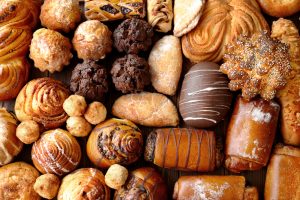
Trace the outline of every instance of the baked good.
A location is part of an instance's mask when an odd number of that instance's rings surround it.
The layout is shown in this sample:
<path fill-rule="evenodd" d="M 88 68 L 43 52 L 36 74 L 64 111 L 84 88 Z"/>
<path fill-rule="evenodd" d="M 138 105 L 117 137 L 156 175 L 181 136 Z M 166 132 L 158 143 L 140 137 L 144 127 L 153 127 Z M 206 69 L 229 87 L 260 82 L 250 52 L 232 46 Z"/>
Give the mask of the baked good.
<path fill-rule="evenodd" d="M 56 175 L 52 174 L 46 174 L 39 176 L 36 180 L 33 186 L 34 190 L 43 198 L 48 199 L 53 199 L 57 195 L 60 184 L 60 180 L 59 179 Z"/>
<path fill-rule="evenodd" d="M 141 199 L 150 200 L 167 199 L 167 187 L 161 175 L 153 168 L 147 167 L 143 167 L 145 168 L 139 168 L 131 172 L 127 181 L 125 185 L 120 189 L 116 191 L 114 196 L 114 200 L 126 200 Z"/>
<path fill-rule="evenodd" d="M 135 17 L 140 18 L 144 18 L 146 14 L 145 8 L 145 4 L 143 0 L 125 0 L 127 1 L 121 0 L 85 0 L 85 14 L 86 18 L 91 20 L 92 19 L 103 21 L 111 21 L 125 18 Z"/>
<path fill-rule="evenodd" d="M 120 187 L 124 185 L 127 179 L 128 175 L 128 170 L 124 167 L 120 165 L 116 164 L 115 164 L 111 166 L 110 166 L 105 175 L 105 182 L 110 188 L 115 189 L 120 189 Z"/>
<path fill-rule="evenodd" d="M 175 184 L 174 189 L 173 198 L 174 200 L 193 199 L 203 199 L 226 200 L 230 199 L 239 200 L 258 200 L 258 190 L 254 187 L 246 187 L 246 182 L 244 176 L 216 176 L 201 175 L 197 176 L 181 176 Z"/>
<path fill-rule="evenodd" d="M 146 161 L 149 161 L 163 168 L 172 168 L 180 170 L 189 171 L 212 171 L 216 168 L 220 166 L 222 161 L 222 156 L 217 146 L 216 142 L 215 133 L 212 131 L 206 131 L 197 129 L 177 128 L 166 128 L 155 130 L 150 133 L 147 138 L 144 157 Z"/>
<path fill-rule="evenodd" d="M 70 82 L 70 90 L 74 93 L 78 95 L 84 96 L 86 99 L 91 101 L 94 100 L 103 101 L 106 93 L 108 92 L 109 86 L 108 81 L 107 70 L 103 66 L 98 64 L 94 61 L 90 60 L 84 60 L 84 62 L 80 64 L 79 64 L 73 69 Z"/>
<path fill-rule="evenodd" d="M 78 116 L 82 116 L 84 114 L 87 107 L 87 105 L 84 97 L 79 95 L 71 95 L 64 101 L 63 106 L 63 108 L 66 113 L 70 116 L 73 117 Z"/>
<path fill-rule="evenodd" d="M 87 199 L 92 200 L 97 199 L 106 200 L 110 200 L 110 192 L 109 188 L 105 185 L 104 176 L 101 171 L 94 168 L 83 168 L 77 170 L 70 174 L 69 174 L 63 178 L 61 186 L 58 193 L 57 200 L 83 200 Z"/>
<path fill-rule="evenodd" d="M 73 56 L 71 52 L 72 46 L 68 38 L 64 36 L 58 32 L 52 30 L 41 28 L 34 32 L 30 47 L 30 52 L 29 56 L 34 62 L 34 66 L 38 68 L 41 72 L 48 71 L 52 74 L 56 71 L 61 72 L 65 66 L 69 65 L 70 60 Z"/>
<path fill-rule="evenodd" d="M 7 108 L 0 108 L 0 136 L 1 134 L 0 143 L 0 166 L 10 163 L 16 155 L 17 155 L 21 152 L 23 145 L 23 144 L 16 136 L 17 121 L 12 114 L 9 113 L 6 109 Z"/>
<path fill-rule="evenodd" d="M 257 170 L 267 165 L 271 151 L 276 131 L 276 128 L 279 115 L 280 107 L 275 101 L 265 101 L 259 98 L 251 101 L 246 100 L 240 96 L 238 96 L 228 128 L 226 136 L 225 155 L 225 165 L 227 169 L 233 172 L 239 172 L 245 170 Z"/>
<path fill-rule="evenodd" d="M 147 18 L 148 22 L 154 29 L 155 30 L 159 32 L 165 32 L 163 33 L 169 32 L 172 28 L 173 13 L 172 0 L 167 0 L 163 1 L 159 0 L 147 0 Z"/>
<path fill-rule="evenodd" d="M 75 29 L 76 25 L 80 22 L 81 18 L 81 14 L 80 10 L 79 1 L 77 0 L 45 0 L 41 8 L 41 11 L 40 18 L 42 26 L 46 27 L 49 29 L 57 31 L 62 31 L 67 33 Z"/>
<path fill-rule="evenodd" d="M 256 1 L 258 2 L 263 11 L 269 15 L 276 17 L 286 17 L 294 14 L 300 11 L 300 0 L 283 0 L 279 1 L 273 0 L 260 0 Z"/>
<path fill-rule="evenodd" d="M 155 43 L 151 51 L 149 56 L 148 61 L 150 67 L 151 81 L 154 88 L 159 92 L 168 95 L 175 95 L 180 77 L 182 69 L 182 65 L 183 61 L 182 56 L 180 41 L 177 37 L 170 35 L 165 36 Z"/>
<path fill-rule="evenodd" d="M 220 62 L 225 52 L 225 46 L 228 44 L 240 35 L 245 35 L 250 36 L 256 32 L 260 32 L 263 30 L 269 30 L 268 24 L 261 13 L 258 4 L 254 0 L 207 0 L 201 17 L 197 26 L 187 34 L 182 37 L 182 47 L 184 55 L 189 59 L 194 62 L 208 61 L 215 62 Z"/>
<path fill-rule="evenodd" d="M 142 153 L 143 149 L 143 141 L 142 134 L 138 127 L 134 124 L 128 120 L 124 119 L 119 119 L 113 118 L 101 123 L 96 126 L 91 133 L 88 139 L 87 143 L 87 147 L 86 151 L 89 158 L 93 163 L 95 165 L 101 168 L 107 168 L 114 164 L 118 164 L 127 165 L 137 161 Z"/>
<path fill-rule="evenodd" d="M 104 59 L 108 53 L 110 53 L 112 49 L 112 40 L 111 36 L 112 34 L 111 32 L 106 25 L 97 20 L 89 20 L 80 24 L 77 28 L 74 34 L 74 36 L 72 41 L 74 48 L 77 52 L 77 54 L 78 58 L 85 59 L 90 59 L 95 60 Z"/>
<path fill-rule="evenodd" d="M 39 195 L 34 191 L 33 186 L 35 182 L 36 179 L 39 175 L 38 171 L 35 168 L 28 164 L 23 162 L 16 162 L 0 167 L 0 199 L 11 200 L 39 200 L 41 199 Z"/>
<path fill-rule="evenodd" d="M 75 116 L 77 117 L 69 117 L 67 121 L 66 122 L 66 127 L 70 134 L 71 133 L 73 136 L 78 137 L 84 137 L 88 135 L 91 132 L 92 128 L 91 124 L 85 120 L 85 118 Z"/>
<path fill-rule="evenodd" d="M 85 114 L 84 112 L 84 117 L 90 124 L 95 125 L 96 125 L 102 122 L 106 119 L 107 111 L 105 106 L 100 102 L 91 102 L 93 103 L 89 104 L 87 108 Z"/>
<path fill-rule="evenodd" d="M 146 60 L 145 59 L 134 54 L 128 54 L 121 58 L 118 58 L 113 64 L 110 72 L 112 76 L 112 80 L 117 90 L 122 91 L 122 93 L 126 93 L 139 92 L 143 91 L 144 87 L 150 84 L 150 77 L 149 66 Z"/>
<path fill-rule="evenodd" d="M 81 150 L 79 145 L 76 139 L 68 132 L 64 130 L 60 129 L 56 129 L 47 131 L 42 134 L 40 139 L 33 144 L 32 149 L 31 155 L 33 163 L 38 170 L 43 174 L 48 173 L 52 173 L 56 175 L 61 176 L 66 174 L 74 170 L 78 165 L 81 158 Z"/>
<path fill-rule="evenodd" d="M 175 0 L 174 3 L 174 28 L 173 32 L 175 37 L 180 37 L 186 34 L 196 27 L 203 12 L 205 5 L 206 1 L 204 0 L 197 0 L 189 1 L 189 3 L 188 3 L 184 0 Z"/>
<path fill-rule="evenodd" d="M 184 121 L 187 125 L 199 128 L 205 128 L 215 126 L 219 122 L 225 118 L 230 108 L 231 103 L 232 99 L 232 94 L 227 86 L 229 82 L 226 76 L 219 71 L 219 65 L 211 62 L 201 62 L 191 67 L 189 71 L 185 74 L 180 94 L 179 105 L 179 110 L 182 117 Z"/>
<path fill-rule="evenodd" d="M 292 70 L 289 59 L 288 46 L 275 39 L 272 39 L 267 32 L 253 34 L 251 37 L 242 36 L 228 45 L 226 47 L 226 52 L 224 56 L 224 63 L 220 66 L 220 71 L 228 75 L 230 80 L 229 86 L 230 90 L 236 91 L 242 89 L 242 95 L 245 99 L 249 100 L 259 94 L 264 100 L 270 100 L 274 98 L 276 94 L 276 92 L 284 87 L 290 75 Z"/>
<path fill-rule="evenodd" d="M 267 171 L 266 178 L 264 194 L 264 200 L 272 200 L 274 199 L 279 200 L 296 200 L 300 198 L 300 192 L 299 194 L 300 186 L 300 149 L 295 147 L 289 146 L 285 146 L 281 144 L 276 145 L 270 160 Z"/>
<path fill-rule="evenodd" d="M 17 118 L 21 121 L 29 120 L 33 120 L 37 122 L 42 125 L 46 129 L 51 129 L 59 127 L 64 124 L 68 117 L 63 108 L 63 103 L 68 96 L 69 96 L 69 92 L 62 82 L 55 80 L 51 78 L 38 78 L 34 79 L 25 85 L 21 91 L 16 99 L 15 106 L 15 111 Z"/>
<path fill-rule="evenodd" d="M 8 1 L 0 1 L 0 17 L 1 15 L 0 24 L 0 72 L 0 101 L 12 99 L 16 97 L 21 89 L 27 81 L 28 77 L 29 67 L 30 65 L 25 57 L 28 51 L 32 35 L 32 30 L 38 22 L 40 3 L 38 0 L 12 0 Z"/>
<path fill-rule="evenodd" d="M 137 54 L 141 51 L 147 51 L 150 47 L 152 43 L 153 31 L 153 30 L 150 24 L 143 20 L 135 18 L 131 18 L 133 19 L 127 19 L 125 20 L 120 24 L 118 26 L 114 31 L 113 33 L 114 43 L 115 48 L 120 52 L 125 52 L 128 54 Z"/>
<path fill-rule="evenodd" d="M 118 98 L 114 103 L 112 107 L 112 114 L 118 117 L 130 120 L 138 124 L 145 126 L 159 127 L 170 126 L 177 126 L 179 122 L 179 117 L 175 105 L 167 97 L 163 95 L 158 93 L 142 92 L 143 93 L 124 95 Z"/>
<path fill-rule="evenodd" d="M 36 122 L 32 120 L 26 120 L 22 122 L 17 126 L 16 133 L 16 135 L 19 140 L 26 144 L 30 144 L 34 142 L 38 139 L 40 135 L 40 131 L 39 124 Z"/>

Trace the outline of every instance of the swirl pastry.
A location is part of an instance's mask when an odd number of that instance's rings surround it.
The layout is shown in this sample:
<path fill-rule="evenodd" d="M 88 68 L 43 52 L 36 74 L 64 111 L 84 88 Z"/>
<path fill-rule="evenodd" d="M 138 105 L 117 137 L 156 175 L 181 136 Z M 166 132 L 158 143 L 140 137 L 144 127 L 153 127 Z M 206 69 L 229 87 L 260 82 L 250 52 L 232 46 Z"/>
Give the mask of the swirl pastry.
<path fill-rule="evenodd" d="M 252 0 L 208 0 L 206 4 L 202 15 L 198 24 L 195 29 L 194 29 L 182 38 L 182 47 L 184 55 L 192 61 L 194 62 L 207 61 L 217 62 L 221 60 L 225 52 L 225 46 L 235 39 L 240 34 L 249 36 L 256 32 L 259 32 L 263 30 L 269 30 L 268 25 L 261 13 L 258 4 Z"/>
<path fill-rule="evenodd" d="M 128 120 L 124 119 L 119 119 L 113 118 L 96 126 L 90 135 L 87 144 L 87 154 L 91 161 L 97 166 L 103 168 L 107 168 L 114 164 L 118 164 L 127 165 L 132 163 L 136 161 L 140 156 L 142 152 L 143 144 L 143 140 L 142 135 L 138 127 L 134 124 Z"/>
<path fill-rule="evenodd" d="M 167 187 L 161 175 L 157 172 L 156 172 L 154 168 L 146 167 L 144 168 L 139 168 L 131 172 L 128 179 L 127 180 L 126 184 L 120 189 L 116 191 L 114 196 L 114 200 L 135 200 L 139 199 L 148 200 L 159 200 L 159 199 L 163 200 L 167 199 Z"/>
<path fill-rule="evenodd" d="M 64 130 L 60 129 L 56 129 L 47 131 L 42 134 L 40 139 L 33 144 L 32 149 L 31 155 L 33 163 L 38 170 L 43 174 L 48 173 L 52 173 L 61 176 L 66 174 L 74 170 L 78 165 L 81 158 L 81 149 L 76 139 L 68 132 Z"/>
<path fill-rule="evenodd" d="M 21 121 L 28 120 L 33 120 L 44 126 L 44 128 L 48 129 L 57 128 L 64 124 L 68 117 L 63 108 L 63 102 L 69 97 L 69 92 L 62 82 L 55 80 L 51 78 L 39 78 L 33 80 L 26 84 L 20 92 L 16 100 L 15 106 L 15 110 L 17 118 Z"/>
<path fill-rule="evenodd" d="M 104 200 L 110 200 L 110 189 L 105 184 L 104 176 L 101 171 L 93 168 L 83 168 L 77 170 L 70 174 L 64 177 L 58 193 L 57 200 L 97 200 L 95 199 Z"/>
<path fill-rule="evenodd" d="M 5 108 L 0 108 L 0 166 L 7 164 L 13 160 L 13 157 L 20 153 L 21 149 L 22 151 L 23 144 L 16 136 L 16 134 L 17 122 L 13 115 L 8 112 Z"/>

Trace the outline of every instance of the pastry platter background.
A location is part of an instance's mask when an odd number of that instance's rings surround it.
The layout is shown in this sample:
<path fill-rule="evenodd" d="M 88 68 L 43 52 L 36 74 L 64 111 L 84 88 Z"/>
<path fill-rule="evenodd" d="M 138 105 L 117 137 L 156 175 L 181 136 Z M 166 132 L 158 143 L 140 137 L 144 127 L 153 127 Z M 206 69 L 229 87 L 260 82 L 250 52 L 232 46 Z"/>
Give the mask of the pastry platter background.
<path fill-rule="evenodd" d="M 152 166 L 161 172 L 168 186 L 168 196 L 170 200 L 173 193 L 174 185 L 178 178 L 183 175 L 207 174 L 220 175 L 225 175 L 236 174 L 230 172 L 223 167 L 221 167 L 213 172 L 208 173 L 190 172 L 186 172 L 174 170 L 169 170 L 160 168 L 151 163 L 144 161 L 142 156 L 138 161 L 128 167 L 129 170 L 144 166 Z M 33 64 L 31 60 L 31 63 L 30 75 L 29 80 L 40 77 L 51 77 L 55 79 L 60 80 L 68 86 L 70 83 L 70 77 L 73 69 L 80 61 L 74 56 L 70 65 L 61 72 L 52 74 L 48 72 L 40 72 L 39 69 L 33 67 Z M 247 185 L 256 186 L 259 191 L 260 199 L 263 199 L 264 186 L 267 166 L 262 169 L 257 171 L 250 171 L 242 172 L 239 174 L 246 177 Z M 89 167 L 93 166 L 86 154 L 86 144 L 88 136 L 83 138 L 77 138 L 77 139 L 81 146 L 82 152 L 82 156 L 80 164 L 77 168 Z M 107 119 L 113 117 L 110 112 L 114 100 L 122 94 L 114 89 L 111 84 L 109 92 L 106 96 L 105 104 L 108 111 Z M 221 138 L 224 145 L 224 140 L 228 122 L 230 118 L 232 110 L 231 111 L 223 122 L 219 123 L 216 127 L 211 129 L 215 131 L 217 136 Z M 32 164 L 31 157 L 31 145 L 25 145 L 22 151 L 15 159 L 15 161 L 24 161 Z M 176 95 L 170 98 L 178 108 L 178 98 L 180 91 L 183 76 L 192 64 L 186 59 L 184 59 L 183 70 Z M 121 57 L 122 55 L 115 50 L 101 63 L 109 69 L 116 57 Z M 0 102 L 0 106 L 5 107 L 10 111 L 14 111 L 15 100 Z M 286 18 L 292 20 L 296 25 L 299 31 L 300 29 L 300 13 Z M 139 126 L 145 138 L 153 129 L 151 128 Z M 120 21 L 105 23 L 113 31 Z M 264 15 L 270 26 L 278 18 L 274 18 L 267 15 Z M 155 32 L 154 40 L 153 44 L 165 34 Z M 274 144 L 281 142 L 280 133 L 278 131 Z M 145 89 L 145 91 L 155 91 L 151 86 Z M 186 127 L 181 118 L 181 121 L 179 127 Z M 149 55 L 149 51 L 142 55 L 145 59 Z M 68 35 L 70 39 L 74 36 Z M 82 15 L 82 19 L 84 19 L 84 15 Z M 73 51 L 73 55 L 77 54 Z M 231 105 L 235 105 L 233 101 Z M 102 169 L 101 171 L 105 173 Z"/>

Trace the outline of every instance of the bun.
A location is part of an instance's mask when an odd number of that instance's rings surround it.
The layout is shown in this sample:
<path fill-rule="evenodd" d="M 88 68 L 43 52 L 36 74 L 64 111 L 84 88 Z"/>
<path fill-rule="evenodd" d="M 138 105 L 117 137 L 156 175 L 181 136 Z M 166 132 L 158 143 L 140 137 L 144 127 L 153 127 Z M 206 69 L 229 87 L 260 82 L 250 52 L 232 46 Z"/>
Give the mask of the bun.
<path fill-rule="evenodd" d="M 34 190 L 42 197 L 48 199 L 52 199 L 56 197 L 60 185 L 60 181 L 59 179 L 56 175 L 52 174 L 45 174 L 40 176 L 36 179 L 36 180 L 33 187 L 34 187 Z"/>
<path fill-rule="evenodd" d="M 283 0 L 279 1 L 273 0 L 260 0 L 256 1 L 259 3 L 263 11 L 269 15 L 276 17 L 286 17 L 294 14 L 300 11 L 300 0 Z"/>
<path fill-rule="evenodd" d="M 33 120 L 37 122 L 42 125 L 46 129 L 50 129 L 57 128 L 63 125 L 68 117 L 63 109 L 63 105 L 64 101 L 68 98 L 69 94 L 68 89 L 64 86 L 62 82 L 55 80 L 51 78 L 39 78 L 33 80 L 26 84 L 20 92 L 16 100 L 15 106 L 15 110 L 17 118 L 21 121 L 29 120 Z"/>
<path fill-rule="evenodd" d="M 52 173 L 61 176 L 66 174 L 72 171 L 76 168 L 80 161 L 81 157 L 81 150 L 79 145 L 76 139 L 68 132 L 64 130 L 60 129 L 54 129 L 56 130 L 51 130 L 43 133 L 41 137 L 38 141 L 33 144 L 32 149 L 31 155 L 33 163 L 38 170 L 43 174 L 48 173 Z"/>

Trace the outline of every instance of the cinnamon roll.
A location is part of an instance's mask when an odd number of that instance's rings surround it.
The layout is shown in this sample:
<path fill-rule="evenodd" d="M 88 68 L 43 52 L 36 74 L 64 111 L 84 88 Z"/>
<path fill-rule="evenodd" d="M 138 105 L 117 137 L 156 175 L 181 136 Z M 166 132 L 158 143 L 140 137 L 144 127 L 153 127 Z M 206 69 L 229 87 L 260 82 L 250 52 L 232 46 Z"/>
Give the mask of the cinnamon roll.
<path fill-rule="evenodd" d="M 81 158 L 81 150 L 79 144 L 75 138 L 68 132 L 64 130 L 60 129 L 51 130 L 46 132 L 42 134 L 41 138 L 33 144 L 31 154 L 33 163 L 38 170 L 43 174 L 48 173 L 52 173 L 61 176 L 70 172 L 74 170 L 78 165 Z"/>
<path fill-rule="evenodd" d="M 55 80 L 51 78 L 39 78 L 31 81 L 26 85 L 23 88 L 20 92 L 16 100 L 15 106 L 15 110 L 17 118 L 21 121 L 28 120 L 33 120 L 44 126 L 45 129 L 57 128 L 64 124 L 68 117 L 63 108 L 63 104 L 65 100 L 69 95 L 68 89 L 64 86 L 62 82 Z"/>

